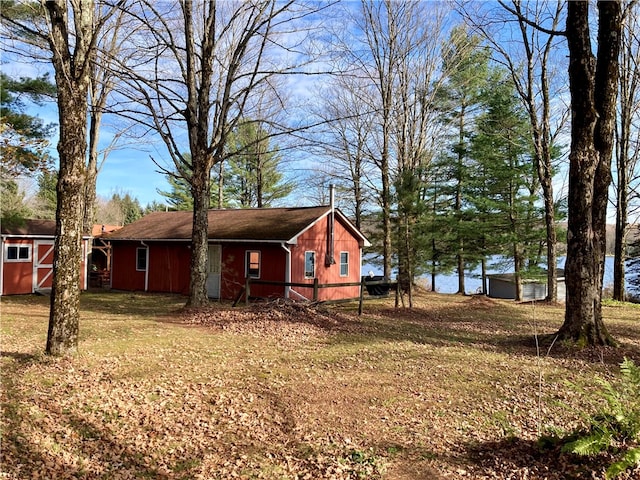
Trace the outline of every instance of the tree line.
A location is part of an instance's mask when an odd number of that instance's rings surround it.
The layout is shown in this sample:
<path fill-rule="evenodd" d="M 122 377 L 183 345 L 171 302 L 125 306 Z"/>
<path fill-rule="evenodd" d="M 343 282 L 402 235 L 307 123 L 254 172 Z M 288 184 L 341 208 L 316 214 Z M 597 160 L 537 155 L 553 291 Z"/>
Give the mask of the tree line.
<path fill-rule="evenodd" d="M 637 60 L 638 50 L 636 1 L 616 1 L 599 3 L 597 25 L 590 17 L 589 2 L 527 4 L 521 1 L 448 5 L 413 1 L 369 0 L 339 5 L 291 1 L 215 2 L 89 1 L 2 2 L 2 43 L 13 55 L 38 56 L 52 65 L 59 116 L 58 171 L 56 189 L 56 258 L 62 260 L 55 272 L 47 352 L 57 354 L 77 347 L 79 236 L 95 219 L 95 185 L 100 165 L 99 136 L 104 115 L 118 115 L 125 128 L 112 138 L 135 136 L 140 142 L 158 138 L 171 162 L 169 200 L 194 212 L 189 307 L 206 304 L 207 209 L 213 206 L 264 206 L 293 188 L 273 166 L 284 152 L 303 151 L 328 161 L 316 162 L 318 184 L 337 183 L 343 193 L 344 208 L 377 244 L 385 277 L 391 277 L 394 267 L 411 300 L 413 280 L 419 275 L 451 270 L 458 272 L 460 293 L 464 293 L 464 270 L 499 253 L 513 259 L 518 281 L 530 274 L 546 274 L 550 301 L 556 301 L 558 224 L 567 214 L 567 314 L 560 334 L 569 340 L 613 344 L 602 321 L 600 307 L 608 194 L 615 156 L 616 211 L 619 217 L 616 260 L 624 265 L 629 206 L 637 203 Z M 565 202 L 555 180 L 564 167 L 570 181 Z M 313 78 L 317 96 L 295 92 Z M 591 28 L 598 28 L 597 47 L 591 46 Z M 624 286 L 624 268 L 615 281 Z"/>

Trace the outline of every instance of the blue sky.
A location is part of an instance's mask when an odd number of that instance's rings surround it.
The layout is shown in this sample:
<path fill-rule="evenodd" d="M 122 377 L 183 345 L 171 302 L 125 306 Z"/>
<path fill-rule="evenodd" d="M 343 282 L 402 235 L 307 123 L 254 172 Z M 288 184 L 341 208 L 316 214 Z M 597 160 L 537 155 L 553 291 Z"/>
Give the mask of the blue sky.
<path fill-rule="evenodd" d="M 135 143 L 126 140 L 118 147 L 109 153 L 98 176 L 97 185 L 97 192 L 99 196 L 108 199 L 115 193 L 128 193 L 137 198 L 143 207 L 155 200 L 163 203 L 163 198 L 156 190 L 168 190 L 168 184 L 164 176 L 151 159 L 151 155 L 160 161 L 164 160 L 164 146 L 148 139 Z M 13 78 L 38 76 L 47 71 L 44 64 L 29 64 L 17 62 L 2 63 L 2 71 Z M 44 123 L 51 123 L 58 124 L 58 118 L 57 107 L 54 101 L 47 101 L 42 106 L 26 103 L 26 112 L 42 119 Z M 106 118 L 105 126 L 101 131 L 101 150 L 108 146 L 113 134 L 108 125 L 110 120 Z M 56 150 L 58 134 L 57 128 L 51 140 L 50 154 L 57 159 L 58 155 Z"/>

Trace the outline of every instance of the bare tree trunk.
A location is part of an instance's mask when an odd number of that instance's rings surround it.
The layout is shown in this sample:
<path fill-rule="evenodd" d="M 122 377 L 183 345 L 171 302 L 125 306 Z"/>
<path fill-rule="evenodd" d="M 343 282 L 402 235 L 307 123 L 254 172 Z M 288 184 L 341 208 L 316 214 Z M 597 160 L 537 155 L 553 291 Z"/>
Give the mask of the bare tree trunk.
<path fill-rule="evenodd" d="M 633 188 L 631 184 L 638 159 L 638 145 L 632 150 L 633 123 L 634 113 L 638 111 L 637 95 L 640 88 L 640 77 L 638 65 L 640 58 L 640 42 L 636 34 L 638 26 L 638 11 L 629 9 L 625 21 L 620 66 L 620 109 L 616 147 L 616 164 L 617 176 L 616 187 L 617 193 L 614 259 L 614 275 L 613 298 L 619 301 L 626 301 L 626 280 L 625 276 L 627 237 L 629 228 L 628 223 L 630 193 Z"/>
<path fill-rule="evenodd" d="M 455 213 L 459 215 L 462 211 L 463 168 L 464 156 L 462 149 L 465 139 L 464 134 L 466 105 L 462 104 L 459 119 L 459 140 L 457 157 L 458 169 L 458 173 L 455 202 Z M 457 265 L 458 287 L 458 294 L 465 295 L 465 275 L 464 246 L 464 237 L 462 232 L 458 228 L 458 233 L 460 237 L 458 241 L 458 250 L 456 255 Z"/>
<path fill-rule="evenodd" d="M 216 208 L 222 209 L 224 205 L 224 162 L 218 162 L 218 182 L 217 189 L 218 187 L 217 196 L 217 204 Z"/>
<path fill-rule="evenodd" d="M 186 307 L 198 307 L 208 304 L 208 297 L 206 285 L 207 277 L 208 253 L 208 213 L 210 198 L 210 185 L 208 172 L 201 171 L 197 173 L 194 168 L 194 176 L 192 180 L 192 192 L 194 204 L 191 249 L 190 284 L 189 297 Z"/>
<path fill-rule="evenodd" d="M 513 245 L 514 265 L 515 280 L 516 290 L 515 301 L 523 301 L 523 281 L 522 276 L 523 262 L 523 258 L 521 246 L 520 247 L 517 243 Z"/>
<path fill-rule="evenodd" d="M 572 114 L 570 164 L 569 179 L 569 211 L 567 241 L 566 281 L 567 293 L 565 320 L 558 333 L 559 338 L 573 341 L 580 345 L 610 345 L 615 344 L 603 323 L 601 304 L 605 249 L 606 215 L 612 151 L 618 74 L 618 54 L 621 30 L 621 14 L 619 1 L 599 2 L 598 59 L 592 55 L 589 26 L 588 1 L 568 2 L 567 21 L 567 34 L 570 58 L 569 72 Z"/>
<path fill-rule="evenodd" d="M 625 284 L 626 245 L 628 229 L 627 219 L 628 211 L 628 193 L 625 185 L 628 185 L 626 171 L 626 167 L 622 168 L 618 168 L 618 182 L 617 197 L 614 252 L 614 269 L 613 299 L 619 301 L 626 301 Z"/>
<path fill-rule="evenodd" d="M 57 189 L 56 236 L 54 247 L 53 280 L 46 352 L 52 355 L 60 355 L 77 350 L 79 329 L 80 271 L 82 259 L 82 242 L 86 171 L 88 91 L 91 77 L 91 64 L 95 57 L 97 27 L 94 23 L 94 1 L 85 1 L 75 6 L 72 13 L 75 26 L 75 48 L 70 52 L 69 24 L 70 19 L 66 1 L 55 2 L 46 2 L 46 12 L 50 30 L 48 37 L 56 79 L 60 128 L 60 139 L 58 144 L 59 170 Z"/>
<path fill-rule="evenodd" d="M 69 89 L 63 80 L 58 79 L 58 102 L 60 125 L 60 137 L 58 148 L 60 166 L 57 189 L 56 232 L 54 248 L 54 268 L 46 352 L 57 356 L 76 351 L 78 346 L 80 287 L 80 269 L 82 262 L 82 241 L 84 209 L 86 137 L 86 90 L 82 90 L 81 85 L 74 85 L 77 89 Z"/>

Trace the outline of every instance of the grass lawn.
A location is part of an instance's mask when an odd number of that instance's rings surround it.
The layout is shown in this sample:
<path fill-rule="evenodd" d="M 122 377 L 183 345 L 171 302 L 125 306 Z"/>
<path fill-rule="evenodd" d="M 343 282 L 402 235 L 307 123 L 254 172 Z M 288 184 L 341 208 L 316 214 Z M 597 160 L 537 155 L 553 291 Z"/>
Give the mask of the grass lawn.
<path fill-rule="evenodd" d="M 574 351 L 560 344 L 536 349 L 536 336 L 554 333 L 562 322 L 564 307 L 425 293 L 418 296 L 415 309 L 393 309 L 393 298 L 367 302 L 364 315 L 357 317 L 355 303 L 329 307 L 260 303 L 247 308 L 218 303 L 200 311 L 183 311 L 184 297 L 109 292 L 82 294 L 80 353 L 71 358 L 50 358 L 44 355 L 48 317 L 48 298 L 32 296 L 3 297 L 1 308 L 1 478 L 204 479 L 433 479 L 444 478 L 581 479 L 602 478 L 611 457 L 581 458 L 555 450 L 540 450 L 535 443 L 539 434 L 576 427 L 598 402 L 596 377 L 614 378 L 625 355 L 640 364 L 640 309 L 627 303 L 604 306 L 606 325 L 621 344 L 620 348 Z M 620 478 L 640 478 L 638 467 Z"/>

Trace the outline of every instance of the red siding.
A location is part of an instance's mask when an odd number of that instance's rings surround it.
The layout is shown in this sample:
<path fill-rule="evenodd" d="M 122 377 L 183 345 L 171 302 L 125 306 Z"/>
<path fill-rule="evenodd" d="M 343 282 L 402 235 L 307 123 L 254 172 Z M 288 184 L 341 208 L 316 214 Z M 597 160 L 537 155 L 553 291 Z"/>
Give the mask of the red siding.
<path fill-rule="evenodd" d="M 2 254 L 2 295 L 23 294 L 29 294 L 34 292 L 36 288 L 51 288 L 53 277 L 53 238 L 41 238 L 37 239 L 27 238 L 9 238 L 3 241 L 1 256 Z M 6 261 L 5 245 L 24 245 L 31 246 L 30 261 Z M 85 253 L 87 248 L 87 241 L 83 239 L 82 244 L 83 251 L 80 275 L 80 289 L 86 289 L 86 282 Z"/>
<path fill-rule="evenodd" d="M 294 283 L 313 283 L 313 279 L 304 278 L 305 251 L 316 251 L 316 276 L 320 284 L 360 282 L 361 252 L 357 239 L 336 219 L 334 237 L 334 252 L 335 264 L 326 267 L 325 262 L 328 219 L 323 218 L 298 237 L 298 244 L 288 246 L 291 252 L 290 281 Z M 260 280 L 285 282 L 288 256 L 280 243 L 223 243 L 221 253 L 222 272 L 221 276 L 220 295 L 222 299 L 235 299 L 245 285 L 245 258 L 247 250 L 260 251 Z M 155 292 L 171 292 L 188 294 L 189 288 L 190 251 L 186 242 L 149 242 L 149 269 L 148 290 Z M 136 250 L 142 243 L 131 241 L 113 241 L 112 288 L 133 291 L 145 289 L 145 272 L 136 270 Z M 319 289 L 318 300 L 330 300 L 359 297 L 359 286 Z M 286 291 L 283 286 L 253 284 L 251 288 L 251 297 L 283 297 Z M 340 252 L 347 252 L 349 256 L 348 276 L 340 276 Z M 310 299 L 314 296 L 312 287 L 291 287 L 294 291 Z M 291 294 L 290 298 L 297 299 L 299 295 Z"/>
<path fill-rule="evenodd" d="M 187 244 L 182 242 L 148 242 L 148 284 L 147 291 L 188 294 L 190 277 L 190 251 Z M 114 242 L 113 247 L 112 266 L 112 288 L 130 291 L 145 291 L 145 271 L 136 270 L 137 262 L 137 249 L 145 247 L 139 242 Z"/>
<path fill-rule="evenodd" d="M 328 224 L 328 220 L 322 219 L 311 228 L 298 237 L 298 243 L 291 246 L 292 255 L 291 264 L 291 278 L 294 283 L 305 283 L 314 281 L 304 277 L 305 251 L 315 251 L 316 264 L 315 271 L 319 284 L 360 282 L 360 276 L 361 254 L 358 242 L 346 228 L 336 219 L 334 230 L 334 257 L 336 264 L 325 266 L 325 258 L 327 251 L 327 243 L 326 239 Z M 332 300 L 348 298 L 355 298 L 359 296 L 359 286 L 320 289 L 318 293 L 318 300 Z M 340 276 L 340 252 L 349 252 L 349 273 L 347 277 Z M 311 299 L 313 295 L 313 289 L 296 287 L 293 289 L 307 298 Z"/>
<path fill-rule="evenodd" d="M 224 244 L 222 250 L 222 276 L 221 297 L 227 299 L 235 299 L 240 291 L 245 285 L 245 255 L 248 250 L 260 252 L 260 280 L 285 282 L 286 253 L 280 244 Z M 251 286 L 251 297 L 284 297 L 284 287 L 275 285 L 260 285 L 256 284 Z"/>
<path fill-rule="evenodd" d="M 188 294 L 190 281 L 190 268 L 191 254 L 187 244 L 181 243 L 164 243 L 154 242 L 149 244 L 149 279 L 148 290 L 152 292 L 162 292 Z"/>
<path fill-rule="evenodd" d="M 145 287 L 145 271 L 136 271 L 136 249 L 141 246 L 140 242 L 113 242 L 112 247 L 112 261 L 111 284 L 112 288 L 117 290 L 134 291 L 144 291 Z"/>
<path fill-rule="evenodd" d="M 3 282 L 2 291 L 2 295 L 23 294 L 33 293 L 33 241 L 28 239 L 10 239 L 3 243 L 2 249 L 3 261 L 2 277 Z M 31 260 L 27 262 L 10 262 L 5 260 L 5 245 L 16 245 L 23 246 L 27 245 L 31 246 Z"/>

